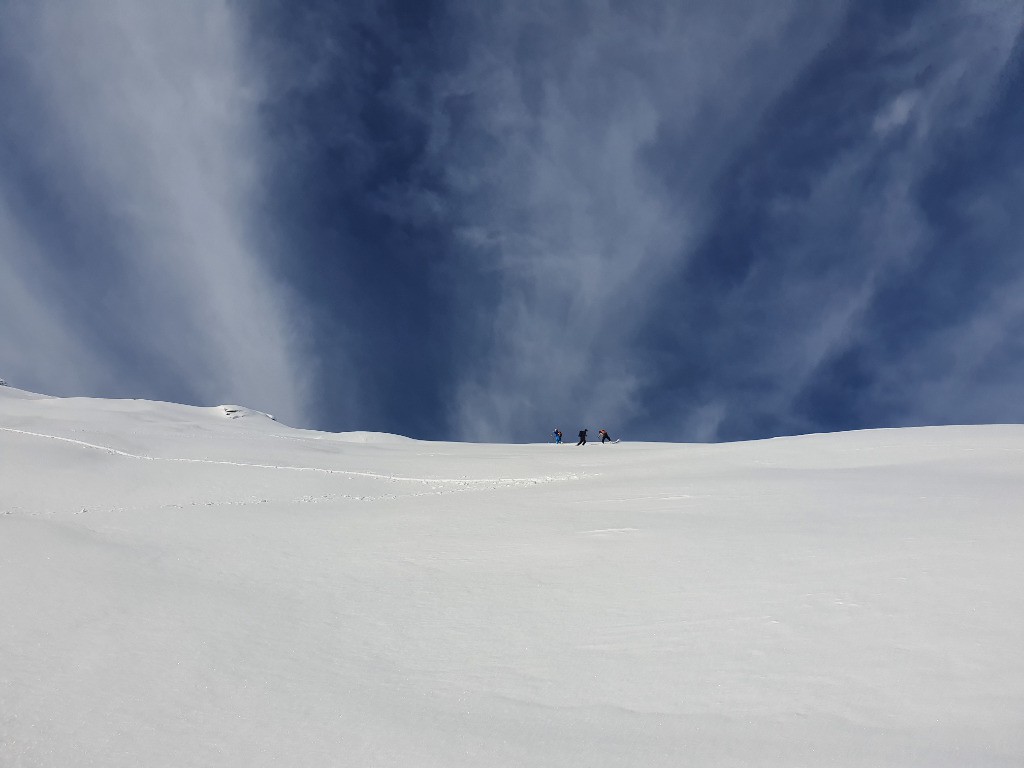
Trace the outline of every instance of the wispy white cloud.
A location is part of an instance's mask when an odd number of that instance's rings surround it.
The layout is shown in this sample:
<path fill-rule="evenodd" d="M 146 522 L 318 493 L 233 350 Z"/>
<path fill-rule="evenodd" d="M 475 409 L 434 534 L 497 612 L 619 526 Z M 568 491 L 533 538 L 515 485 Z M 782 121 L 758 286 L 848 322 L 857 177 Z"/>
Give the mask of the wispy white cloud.
<path fill-rule="evenodd" d="M 449 194 L 441 200 L 431 191 L 402 200 L 410 209 L 449 223 L 459 232 L 462 266 L 484 282 L 480 300 L 460 305 L 480 333 L 463 358 L 454 417 L 463 437 L 528 436 L 546 424 L 678 424 L 680 436 L 710 439 L 768 429 L 816 429 L 822 414 L 810 413 L 806 399 L 838 356 L 859 345 L 869 366 L 884 366 L 885 329 L 873 318 L 879 293 L 913 272 L 943 243 L 920 199 L 952 136 L 971 131 L 997 98 L 1023 19 L 1020 4 L 952 2 L 921 6 L 915 13 L 873 18 L 873 30 L 859 28 L 860 8 L 797 3 L 733 7 L 644 3 L 642 13 L 625 12 L 615 3 L 566 6 L 498 5 L 477 12 L 462 33 L 469 49 L 463 65 L 435 83 L 429 164 L 443 172 Z M 704 381 L 693 398 L 673 402 L 664 392 L 674 386 L 643 352 L 649 331 L 681 340 L 679 356 L 699 345 L 722 347 L 701 353 Z M 756 208 L 757 229 L 745 233 L 748 265 L 736 268 L 726 289 L 682 277 L 695 254 L 712 261 L 715 229 L 752 226 L 739 216 Z M 944 406 L 914 401 L 921 379 L 908 378 L 898 394 L 876 392 L 879 419 L 895 418 L 881 406 L 903 400 L 902 419 L 934 420 Z M 713 317 L 671 313 L 671 301 L 699 303 L 717 289 Z M 702 328 L 658 327 L 658 311 L 696 321 Z M 930 376 L 954 376 L 935 358 L 921 364 Z M 645 412 L 644 394 L 659 390 L 662 412 Z M 998 245 L 1009 253 L 1020 240 L 1016 232 Z M 665 284 L 677 286 L 678 294 L 665 300 Z M 745 163 L 762 170 L 760 176 L 745 173 Z M 922 333 L 944 337 L 938 324 Z M 872 370 L 878 388 L 886 376 Z"/>
<path fill-rule="evenodd" d="M 952 141 L 983 141 L 975 128 L 1006 90 L 1003 76 L 1012 59 L 1024 20 L 1024 10 L 1017 4 L 946 3 L 922 8 L 912 24 L 879 52 L 868 82 L 885 93 L 891 92 L 870 122 L 870 131 L 846 130 L 857 137 L 810 179 L 806 193 L 785 203 L 789 210 L 779 218 L 792 233 L 771 266 L 784 276 L 782 304 L 799 308 L 804 322 L 789 331 L 785 345 L 791 352 L 791 368 L 767 371 L 773 390 L 758 407 L 772 411 L 793 429 L 815 426 L 799 414 L 807 407 L 803 399 L 823 366 L 848 349 L 858 347 L 874 381 L 870 388 L 877 410 L 868 423 L 879 426 L 894 418 L 905 424 L 951 421 L 967 413 L 962 394 L 982 384 L 962 358 L 1004 343 L 1020 327 L 1005 297 L 993 303 L 968 296 L 946 300 L 959 305 L 960 321 L 934 316 L 904 360 L 887 358 L 887 337 L 894 332 L 882 315 L 865 324 L 865 316 L 879 292 L 918 273 L 926 280 L 935 258 L 970 263 L 976 257 L 967 243 L 981 232 L 989 232 L 987 259 L 1024 278 L 1018 255 L 1024 242 L 1022 225 L 995 226 L 965 217 L 961 242 L 943 240 L 948 235 L 921 202 L 929 195 L 947 197 L 957 190 L 933 189 L 935 169 L 944 163 Z M 744 301 L 763 302 L 770 280 L 744 293 Z M 977 204 L 994 193 L 1004 182 L 992 179 L 994 187 L 972 191 Z M 802 258 L 809 260 L 816 253 L 818 269 L 791 268 Z M 988 412 L 1007 412 L 1005 399 Z M 948 285 L 949 297 L 956 297 L 962 286 Z M 898 414 L 881 406 L 899 401 Z M 861 119 L 854 111 L 844 119 Z M 923 301 L 909 294 L 906 302 Z"/>
<path fill-rule="evenodd" d="M 65 311 L 64 304 L 47 291 L 45 260 L 37 251 L 32 239 L 25 237 L 4 201 L 0 199 L 0 296 L 0 325 L 5 330 L 0 336 L 0 358 L 4 377 L 13 385 L 27 386 L 26 382 L 42 382 L 57 379 L 56 386 L 73 391 L 82 387 L 99 391 L 113 382 L 115 373 L 92 367 L 89 353 L 76 338 L 71 320 Z M 61 370 L 55 375 L 53 361 L 60 361 Z"/>
<path fill-rule="evenodd" d="M 920 94 L 915 90 L 909 90 L 901 93 L 897 96 L 880 112 L 875 117 L 872 127 L 877 134 L 884 135 L 904 126 L 908 123 L 919 100 Z"/>
<path fill-rule="evenodd" d="M 3 259 L 22 273 L 30 268 L 48 277 L 31 281 L 31 323 L 23 315 L 13 350 L 5 350 L 3 366 L 27 371 L 33 386 L 50 391 L 102 393 L 108 371 L 115 371 L 123 394 L 162 393 L 161 379 L 176 378 L 179 396 L 205 402 L 231 400 L 274 411 L 284 419 L 306 424 L 308 418 L 304 378 L 309 365 L 298 336 L 295 304 L 275 285 L 259 240 L 262 142 L 257 120 L 262 88 L 255 63 L 248 60 L 231 3 L 191 1 L 151 4 L 112 0 L 72 3 L 46 2 L 9 4 L 0 12 L 1 46 L 24 78 L 11 98 L 27 107 L 24 113 L 8 116 L 8 129 L 24 142 L 20 150 L 33 165 L 45 194 L 21 190 L 13 173 L 0 178 L 9 194 L 18 194 L 19 237 L 3 236 Z M 45 328 L 55 326 L 46 309 L 69 295 L 75 297 L 60 334 L 82 348 L 78 369 L 41 343 Z M 5 315 L 14 313 L 16 283 L 0 285 Z"/>
<path fill-rule="evenodd" d="M 440 213 L 462 233 L 463 268 L 490 281 L 486 302 L 462 307 L 481 334 L 455 394 L 457 428 L 464 437 L 529 436 L 529 430 L 553 421 L 613 425 L 643 415 L 637 392 L 657 374 L 636 347 L 636 333 L 657 309 L 647 302 L 665 276 L 679 271 L 705 230 L 718 200 L 708 199 L 713 182 L 757 131 L 758 117 L 818 53 L 842 18 L 843 7 L 796 3 L 734 5 L 729 13 L 716 4 L 644 3 L 641 9 L 612 2 L 585 4 L 492 3 L 474 14 L 461 39 L 468 47 L 464 65 L 436 85 L 430 162 L 442 170 L 450 195 Z"/>

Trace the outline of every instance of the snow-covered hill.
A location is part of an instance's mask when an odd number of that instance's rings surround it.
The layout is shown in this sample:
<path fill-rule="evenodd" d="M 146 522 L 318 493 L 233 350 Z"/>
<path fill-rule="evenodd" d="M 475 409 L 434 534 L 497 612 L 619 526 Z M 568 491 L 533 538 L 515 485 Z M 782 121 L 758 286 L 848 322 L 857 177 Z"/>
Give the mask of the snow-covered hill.
<path fill-rule="evenodd" d="M 333 434 L 295 430 L 239 406 L 197 408 L 154 402 L 47 398 L 0 387 L 0 765 L 7 766 L 942 766 L 1021 766 L 1024 754 L 1024 427 L 1012 426 L 928 428 L 810 436 L 741 444 L 495 445 L 432 443 L 367 433 Z"/>

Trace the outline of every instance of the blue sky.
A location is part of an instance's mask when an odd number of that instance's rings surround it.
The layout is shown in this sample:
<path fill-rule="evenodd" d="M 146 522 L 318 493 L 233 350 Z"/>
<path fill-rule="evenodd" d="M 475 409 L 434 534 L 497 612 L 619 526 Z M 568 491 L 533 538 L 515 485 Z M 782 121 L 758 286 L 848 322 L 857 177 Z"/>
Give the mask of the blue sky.
<path fill-rule="evenodd" d="M 728 440 L 854 428 L 1024 420 L 1024 5 L 1015 1 L 847 2 L 578 2 L 175 2 L 15 0 L 0 7 L 0 324 L 0 375 L 16 386 L 50 394 L 163 399 L 198 404 L 238 403 L 269 411 L 288 424 L 338 431 L 366 429 L 437 439 L 539 442 L 557 425 L 570 435 L 583 426 L 638 440 Z"/>

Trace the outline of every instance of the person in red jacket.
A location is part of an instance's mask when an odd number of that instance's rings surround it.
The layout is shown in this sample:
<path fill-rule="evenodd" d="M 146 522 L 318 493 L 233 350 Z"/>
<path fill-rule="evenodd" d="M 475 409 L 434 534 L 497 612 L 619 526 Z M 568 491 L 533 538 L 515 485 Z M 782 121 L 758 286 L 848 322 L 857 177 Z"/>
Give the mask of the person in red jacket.
<path fill-rule="evenodd" d="M 602 444 L 607 441 L 611 441 L 610 434 L 603 428 L 599 430 L 599 435 L 601 436 L 601 440 Z"/>

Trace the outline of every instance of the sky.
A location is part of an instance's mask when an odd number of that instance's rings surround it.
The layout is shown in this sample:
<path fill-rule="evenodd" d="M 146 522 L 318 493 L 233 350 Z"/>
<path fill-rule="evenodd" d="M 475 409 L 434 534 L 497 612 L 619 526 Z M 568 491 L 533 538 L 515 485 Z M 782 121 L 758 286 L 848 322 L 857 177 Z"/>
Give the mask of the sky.
<path fill-rule="evenodd" d="M 875 427 L 1024 421 L 1024 6 L 1017 0 L 891 2 L 531 0 L 378 2 L 175 2 L 10 0 L 0 9 L 0 376 L 16 387 L 50 394 L 157 399 L 200 405 L 237 403 L 269 412 L 289 425 L 335 431 L 373 430 L 431 439 L 528 443 L 587 427 L 630 440 L 719 441 Z"/>

